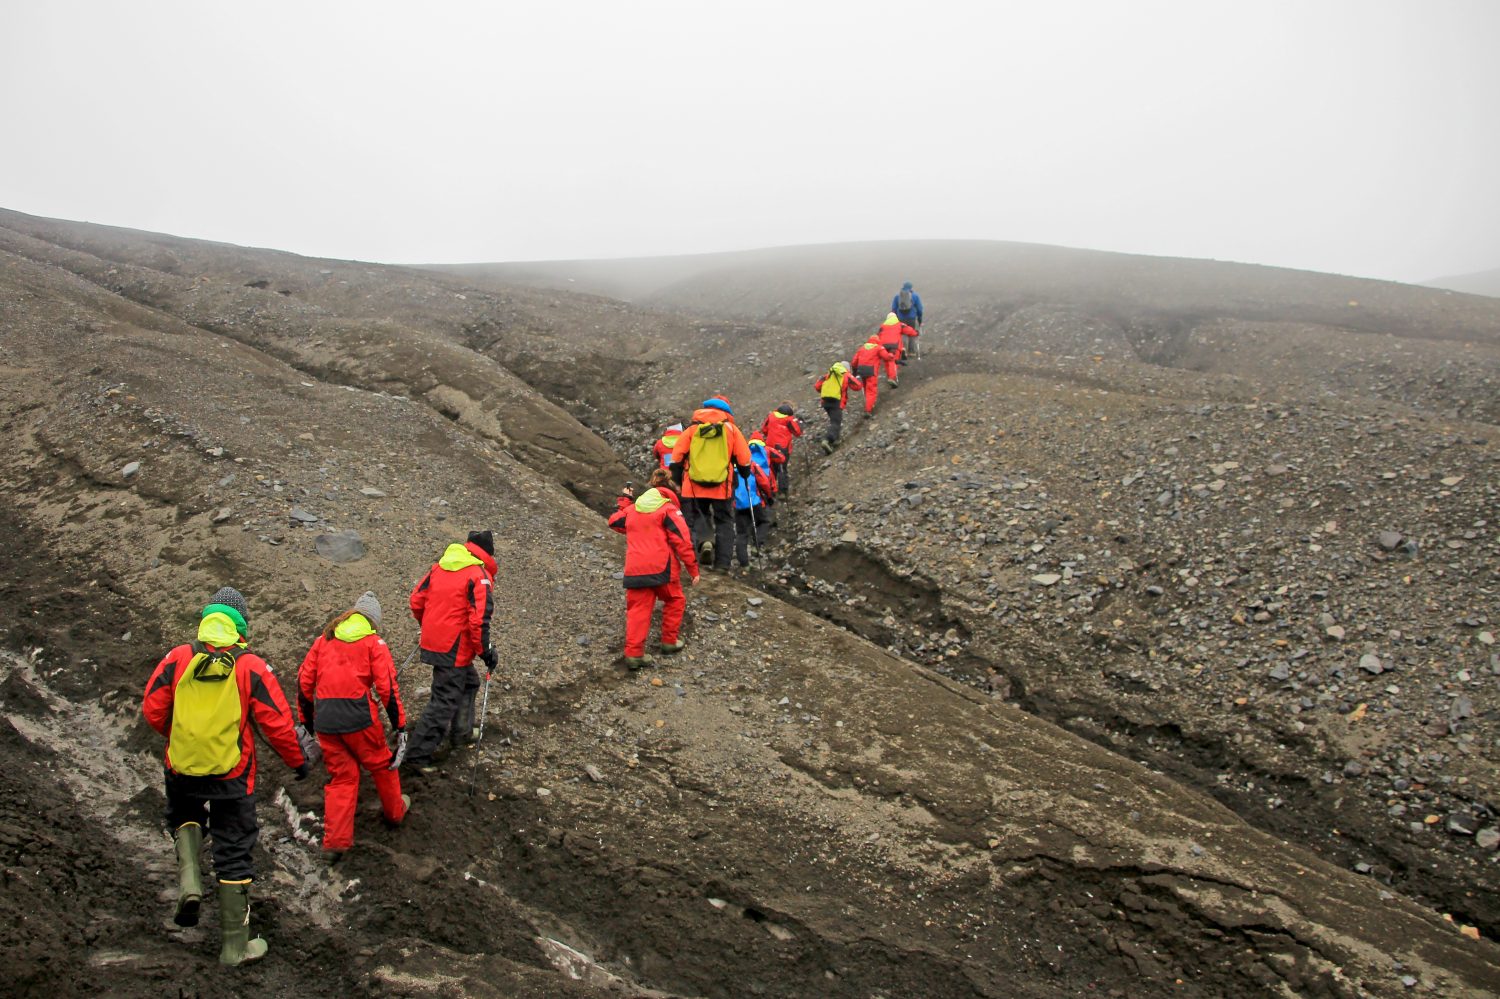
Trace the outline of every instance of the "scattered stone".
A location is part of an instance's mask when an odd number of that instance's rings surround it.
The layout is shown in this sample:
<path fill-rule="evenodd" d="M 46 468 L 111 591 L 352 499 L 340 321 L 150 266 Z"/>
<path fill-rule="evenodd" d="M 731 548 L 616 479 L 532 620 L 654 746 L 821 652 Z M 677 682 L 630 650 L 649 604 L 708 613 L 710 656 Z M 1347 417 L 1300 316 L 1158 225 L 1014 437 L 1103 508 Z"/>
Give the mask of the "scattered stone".
<path fill-rule="evenodd" d="M 584 768 L 586 774 L 590 780 L 596 783 L 602 783 L 606 780 L 603 772 L 596 766 L 592 764 L 586 764 Z"/>
<path fill-rule="evenodd" d="M 764 603 L 764 599 L 759 597 L 752 597 L 747 599 L 748 605 L 752 607 L 761 607 Z"/>
<path fill-rule="evenodd" d="M 1348 760 L 1343 768 L 1344 777 L 1353 778 L 1363 775 L 1365 768 L 1361 763 L 1355 760 Z"/>
<path fill-rule="evenodd" d="M 1380 547 L 1388 551 L 1392 551 L 1401 545 L 1403 538 L 1402 534 L 1392 531 L 1382 531 L 1377 535 L 1377 540 Z"/>
<path fill-rule="evenodd" d="M 1449 833 L 1456 835 L 1475 835 L 1479 829 L 1480 822 L 1472 813 L 1460 812 L 1449 815 L 1446 826 Z"/>
<path fill-rule="evenodd" d="M 222 507 L 215 512 L 211 519 L 213 523 L 217 524 L 222 523 L 230 519 L 233 514 L 233 510 L 228 507 Z"/>
<path fill-rule="evenodd" d="M 1290 668 L 1285 664 L 1279 664 L 1270 671 L 1268 675 L 1273 679 L 1279 681 L 1285 681 L 1289 679 L 1290 675 Z"/>
<path fill-rule="evenodd" d="M 319 522 L 321 519 L 318 515 L 314 514 L 299 506 L 293 506 L 288 515 L 291 520 L 303 523 L 311 524 Z"/>
<path fill-rule="evenodd" d="M 1328 627 L 1325 632 L 1328 637 L 1334 640 L 1343 640 L 1346 634 L 1345 628 L 1340 625 L 1335 624 Z"/>
<path fill-rule="evenodd" d="M 1385 666 L 1377 655 L 1371 653 L 1367 653 L 1360 658 L 1358 665 L 1360 669 L 1373 675 L 1379 675 L 1385 671 Z"/>
<path fill-rule="evenodd" d="M 575 637 L 576 644 L 581 647 L 588 647 L 591 643 L 591 636 L 585 634 L 581 634 Z"/>
<path fill-rule="evenodd" d="M 138 461 L 132 461 L 124 466 L 121 471 L 121 476 L 127 480 L 133 478 L 139 471 L 142 464 Z"/>
<path fill-rule="evenodd" d="M 1488 827 L 1478 831 L 1475 835 L 1475 842 L 1481 849 L 1494 850 L 1500 846 L 1500 830 L 1495 827 Z"/>
<path fill-rule="evenodd" d="M 855 543 L 858 539 L 857 532 L 852 528 L 843 532 L 840 537 L 839 540 L 844 543 Z"/>
<path fill-rule="evenodd" d="M 337 564 L 343 564 L 355 562 L 363 558 L 367 552 L 360 535 L 355 531 L 349 530 L 318 535 L 313 542 L 316 554 Z"/>
<path fill-rule="evenodd" d="M 1266 476 L 1275 477 L 1287 474 L 1289 470 L 1288 466 L 1281 464 L 1273 464 L 1266 466 L 1265 471 Z"/>
<path fill-rule="evenodd" d="M 362 487 L 358 490 L 361 495 L 370 498 L 384 498 L 387 494 L 382 490 L 372 487 Z"/>
<path fill-rule="evenodd" d="M 1047 587 L 1053 586 L 1063 578 L 1060 574 L 1054 573 L 1041 573 L 1031 576 L 1032 581 L 1037 583 L 1042 586 Z"/>

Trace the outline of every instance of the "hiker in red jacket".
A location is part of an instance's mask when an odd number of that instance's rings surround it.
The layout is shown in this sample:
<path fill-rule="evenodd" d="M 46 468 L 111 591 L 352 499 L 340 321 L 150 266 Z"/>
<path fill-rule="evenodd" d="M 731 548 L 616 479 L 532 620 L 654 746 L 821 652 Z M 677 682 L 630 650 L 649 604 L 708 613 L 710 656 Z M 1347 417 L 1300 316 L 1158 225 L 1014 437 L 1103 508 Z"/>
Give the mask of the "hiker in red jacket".
<path fill-rule="evenodd" d="M 447 736 L 453 748 L 475 742 L 476 695 L 481 684 L 473 662 L 477 657 L 483 661 L 488 676 L 495 670 L 497 661 L 490 635 L 494 579 L 496 572 L 492 531 L 471 531 L 465 544 L 452 543 L 410 595 L 410 609 L 421 628 L 420 661 L 433 667 L 432 694 L 411 738 L 407 762 L 426 774 L 436 769 L 433 757 Z"/>
<path fill-rule="evenodd" d="M 688 528 L 669 484 L 671 475 L 664 470 L 656 470 L 639 499 L 627 488 L 617 500 L 617 510 L 608 520 L 610 528 L 626 536 L 627 546 L 624 569 L 626 600 L 625 664 L 634 670 L 650 665 L 644 653 L 655 603 L 662 601 L 661 651 L 673 655 L 685 646 L 679 635 L 685 608 L 685 597 L 680 583 L 679 562 L 686 569 L 693 584 L 699 581 L 699 570 Z"/>
<path fill-rule="evenodd" d="M 653 450 L 659 467 L 665 469 L 669 467 L 672 450 L 679 436 L 683 430 L 683 425 L 679 422 L 667 427 L 664 433 L 653 445 Z"/>
<path fill-rule="evenodd" d="M 760 433 L 765 442 L 777 493 L 782 497 L 789 496 L 789 466 L 795 438 L 802 436 L 804 429 L 790 401 L 782 403 L 767 416 L 760 429 Z"/>
<path fill-rule="evenodd" d="M 876 403 L 879 387 L 879 376 L 882 363 L 893 362 L 893 356 L 873 338 L 856 351 L 851 362 L 851 368 L 855 378 L 859 380 L 865 395 L 865 413 L 872 413 Z"/>
<path fill-rule="evenodd" d="M 903 323 L 892 313 L 885 316 L 885 323 L 880 324 L 879 340 L 880 346 L 891 353 L 891 360 L 885 363 L 885 376 L 894 390 L 900 383 L 899 373 L 894 366 L 906 364 L 906 352 L 916 335 L 916 330 Z"/>
<path fill-rule="evenodd" d="M 693 422 L 679 437 L 672 453 L 671 478 L 681 489 L 682 505 L 704 568 L 729 569 L 734 536 L 733 469 L 748 475 L 751 458 L 744 435 L 734 423 L 732 407 L 721 395 L 705 399 L 702 407 L 693 413 Z"/>
<path fill-rule="evenodd" d="M 829 420 L 829 428 L 822 445 L 826 454 L 832 454 L 840 436 L 843 413 L 850 388 L 862 392 L 861 383 L 850 374 L 847 366 L 842 362 L 835 362 L 827 373 L 815 381 L 813 388 L 819 392 L 822 406 Z"/>
<path fill-rule="evenodd" d="M 180 926 L 196 926 L 203 893 L 200 859 L 204 827 L 209 829 L 221 921 L 221 964 L 235 966 L 261 959 L 269 948 L 262 938 L 249 939 L 249 890 L 255 876 L 252 854 L 260 833 L 255 810 L 256 728 L 301 781 L 310 769 L 283 692 L 265 660 L 248 649 L 248 610 L 242 594 L 227 585 L 216 592 L 202 611 L 196 641 L 175 647 L 158 663 L 145 688 L 143 714 L 152 728 L 167 739 L 164 760 L 167 823 L 176 843 L 180 887 L 173 921 Z"/>
<path fill-rule="evenodd" d="M 894 312 L 888 315 L 874 338 L 890 355 L 885 364 L 885 372 L 890 387 L 897 387 L 899 383 L 898 364 L 904 364 L 903 353 L 903 336 L 912 329 L 901 323 Z"/>
<path fill-rule="evenodd" d="M 313 643 L 300 668 L 298 687 L 298 712 L 303 725 L 315 732 L 330 777 L 324 789 L 325 811 L 322 851 L 332 863 L 353 845 L 354 820 L 362 768 L 372 775 L 386 824 L 399 826 L 409 809 L 410 797 L 401 793 L 397 756 L 388 748 L 377 706 L 383 710 L 401 746 L 406 740 L 406 719 L 391 653 L 378 632 L 382 611 L 374 593 L 367 591 L 356 601 L 353 608 L 333 619 Z"/>

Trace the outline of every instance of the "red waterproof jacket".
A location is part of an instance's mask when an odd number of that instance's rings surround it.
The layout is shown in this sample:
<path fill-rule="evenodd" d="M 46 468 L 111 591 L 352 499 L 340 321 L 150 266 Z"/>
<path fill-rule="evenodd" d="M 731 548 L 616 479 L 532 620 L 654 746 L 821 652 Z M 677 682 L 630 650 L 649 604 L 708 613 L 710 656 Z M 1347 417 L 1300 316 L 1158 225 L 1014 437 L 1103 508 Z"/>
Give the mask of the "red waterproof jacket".
<path fill-rule="evenodd" d="M 627 589 L 650 588 L 679 582 L 679 562 L 686 567 L 690 577 L 697 579 L 699 570 L 688 528 L 672 491 L 664 488 L 652 488 L 635 500 L 622 496 L 617 501 L 618 509 L 608 520 L 610 528 L 626 536 L 627 546 L 624 570 L 624 585 Z"/>
<path fill-rule="evenodd" d="M 669 431 L 656 441 L 653 447 L 653 451 L 661 468 L 667 469 L 670 464 L 672 451 L 682 431 Z"/>
<path fill-rule="evenodd" d="M 734 468 L 748 466 L 751 460 L 745 436 L 735 424 L 731 415 L 719 409 L 705 407 L 693 412 L 693 425 L 686 428 L 679 437 L 673 449 L 671 458 L 673 465 L 682 465 L 686 470 L 681 483 L 682 496 L 686 498 L 727 499 L 733 495 Z M 730 471 L 723 483 L 715 485 L 704 485 L 692 481 L 692 469 L 687 467 L 691 443 L 699 425 L 705 423 L 723 423 L 729 450 Z"/>
<path fill-rule="evenodd" d="M 860 381 L 847 371 L 841 371 L 839 375 L 840 409 L 847 407 L 848 395 L 851 388 L 857 391 L 863 391 L 863 387 Z M 813 388 L 821 394 L 827 379 L 833 376 L 833 372 L 831 371 L 815 381 Z M 843 366 L 841 361 L 836 367 Z"/>
<path fill-rule="evenodd" d="M 761 435 L 766 443 L 770 460 L 778 464 L 788 461 L 792 452 L 794 438 L 802 436 L 803 430 L 801 422 L 793 415 L 773 411 L 767 416 L 760 429 Z"/>
<path fill-rule="evenodd" d="M 861 379 L 871 377 L 879 372 L 882 362 L 896 359 L 893 354 L 875 341 L 871 340 L 867 342 L 855 353 L 851 362 L 851 369 L 856 377 Z"/>
<path fill-rule="evenodd" d="M 875 338 L 895 359 L 899 359 L 902 348 L 901 334 L 902 326 L 899 322 L 890 323 L 880 326 Z"/>
<path fill-rule="evenodd" d="M 494 558 L 474 543 L 450 544 L 439 561 L 413 590 L 409 601 L 412 614 L 421 627 L 420 656 L 422 662 L 435 666 L 467 667 L 490 646 L 490 625 L 496 564 Z"/>
<path fill-rule="evenodd" d="M 289 768 L 297 769 L 306 762 L 293 728 L 292 712 L 273 673 L 261 657 L 245 649 L 231 623 L 227 635 L 214 635 L 211 630 L 217 617 L 228 623 L 227 616 L 217 614 L 208 616 L 200 627 L 200 642 L 176 646 L 158 664 L 147 683 L 143 700 L 143 715 L 154 730 L 168 739 L 164 760 L 167 772 L 178 780 L 194 785 L 193 792 L 204 797 L 234 797 L 255 793 L 256 748 L 251 721 Z M 241 712 L 239 764 L 223 775 L 199 777 L 179 775 L 172 769 L 171 744 L 172 715 L 178 681 L 198 650 L 218 650 L 238 648 L 232 680 L 238 688 Z"/>
<path fill-rule="evenodd" d="M 335 625 L 330 638 L 326 632 L 315 640 L 300 668 L 298 687 L 298 711 L 301 722 L 317 733 L 346 734 L 380 725 L 377 704 L 385 710 L 392 730 L 404 729 L 406 720 L 391 654 L 387 645 L 363 614 L 354 613 Z"/>

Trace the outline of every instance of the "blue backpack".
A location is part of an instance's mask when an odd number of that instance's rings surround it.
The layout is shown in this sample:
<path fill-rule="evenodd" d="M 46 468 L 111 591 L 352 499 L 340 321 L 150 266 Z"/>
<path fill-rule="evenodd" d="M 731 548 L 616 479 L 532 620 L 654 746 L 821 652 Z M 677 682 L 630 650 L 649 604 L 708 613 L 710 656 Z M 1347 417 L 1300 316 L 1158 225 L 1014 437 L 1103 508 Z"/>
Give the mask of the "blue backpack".
<path fill-rule="evenodd" d="M 750 476 L 739 476 L 737 472 L 734 496 L 735 510 L 745 510 L 762 504 L 762 499 L 759 494 L 756 479 L 753 472 Z M 750 451 L 754 464 L 769 477 L 770 473 L 769 460 L 763 445 L 757 442 L 750 445 Z"/>

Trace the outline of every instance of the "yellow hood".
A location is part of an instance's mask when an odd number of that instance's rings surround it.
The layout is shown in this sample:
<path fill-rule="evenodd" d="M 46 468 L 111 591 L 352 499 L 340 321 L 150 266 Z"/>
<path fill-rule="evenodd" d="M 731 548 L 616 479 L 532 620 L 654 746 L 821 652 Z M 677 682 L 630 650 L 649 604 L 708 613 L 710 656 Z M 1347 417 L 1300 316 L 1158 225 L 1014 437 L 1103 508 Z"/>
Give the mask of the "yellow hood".
<path fill-rule="evenodd" d="M 201 620 L 197 635 L 198 641 L 216 648 L 229 648 L 244 643 L 233 621 L 227 614 L 215 612 L 207 615 Z"/>
<path fill-rule="evenodd" d="M 634 507 L 638 512 L 646 514 L 652 513 L 672 502 L 656 488 L 650 488 L 635 501 Z"/>
<path fill-rule="evenodd" d="M 351 643 L 377 633 L 365 615 L 356 613 L 347 618 L 336 626 L 334 630 L 334 637 L 338 640 Z"/>
<path fill-rule="evenodd" d="M 887 314 L 887 316 L 882 325 L 886 326 L 893 325 L 899 325 L 900 321 L 897 315 L 893 312 Z"/>
<path fill-rule="evenodd" d="M 462 543 L 453 543 L 448 546 L 438 563 L 439 567 L 448 571 L 457 571 L 470 566 L 482 566 L 484 562 L 476 556 Z"/>

